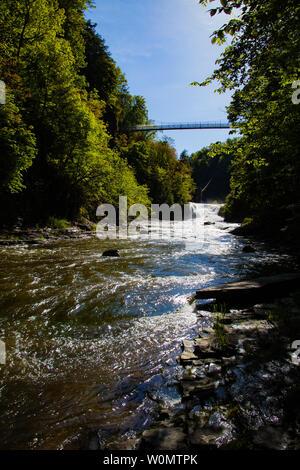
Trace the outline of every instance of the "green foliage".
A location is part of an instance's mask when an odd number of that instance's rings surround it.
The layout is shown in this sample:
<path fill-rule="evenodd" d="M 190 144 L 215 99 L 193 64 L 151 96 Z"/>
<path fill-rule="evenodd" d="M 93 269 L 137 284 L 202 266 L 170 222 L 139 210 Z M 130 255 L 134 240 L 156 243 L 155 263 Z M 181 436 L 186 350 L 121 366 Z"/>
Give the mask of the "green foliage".
<path fill-rule="evenodd" d="M 215 334 L 216 339 L 220 347 L 224 348 L 228 346 L 229 342 L 229 340 L 228 335 L 224 326 L 224 322 L 223 321 L 225 317 L 226 310 L 226 306 L 224 305 L 219 306 L 215 305 L 213 309 L 214 319 L 214 323 L 213 327 Z"/>
<path fill-rule="evenodd" d="M 175 149 L 171 147 L 167 140 L 159 141 L 153 141 L 149 140 L 145 141 L 134 142 L 125 149 L 123 149 L 123 154 L 127 159 L 128 163 L 135 169 L 137 179 L 140 184 L 146 184 L 149 188 L 149 194 L 151 199 L 160 204 L 161 203 L 173 204 L 175 202 L 180 204 L 184 204 L 190 201 L 194 186 L 190 168 L 183 162 L 177 160 Z"/>
<path fill-rule="evenodd" d="M 259 224 L 267 228 L 276 225 L 279 229 L 284 223 L 284 208 L 293 203 L 300 201 L 299 179 L 300 169 L 300 148 L 299 141 L 300 107 L 292 103 L 292 83 L 299 78 L 300 66 L 299 54 L 300 42 L 300 11 L 299 2 L 288 0 L 283 3 L 276 0 L 254 1 L 241 0 L 237 1 L 229 0 L 221 3 L 211 14 L 222 13 L 230 14 L 234 8 L 238 8 L 238 18 L 232 18 L 213 34 L 213 39 L 222 41 L 228 34 L 233 36 L 230 44 L 217 62 L 218 68 L 200 85 L 207 85 L 213 80 L 218 80 L 220 84 L 219 93 L 228 90 L 235 90 L 228 112 L 229 119 L 233 125 L 241 134 L 232 164 L 231 190 L 225 209 L 228 218 L 236 218 L 241 220 L 245 217 L 251 217 Z M 203 5 L 208 2 L 200 1 Z"/>
<path fill-rule="evenodd" d="M 119 137 L 122 133 L 126 133 L 127 128 L 139 124 L 145 124 L 148 120 L 148 114 L 144 98 L 140 96 L 133 96 L 129 93 L 128 84 L 125 76 L 112 58 L 110 54 L 103 38 L 95 31 L 96 25 L 87 20 L 85 27 L 84 35 L 86 56 L 85 55 L 86 63 L 81 73 L 85 76 L 88 86 L 88 90 L 97 90 L 99 98 L 105 102 L 105 107 L 104 118 L 108 125 L 108 130 L 114 138 Z"/>
<path fill-rule="evenodd" d="M 144 97 L 130 95 L 125 76 L 110 55 L 102 37 L 95 32 L 95 25 L 85 20 L 84 13 L 91 2 L 87 0 L 3 0 L 0 5 L 0 79 L 5 81 L 8 94 L 8 103 L 0 107 L 0 147 L 1 187 L 3 201 L 1 219 L 3 223 L 9 212 L 10 220 L 20 216 L 33 223 L 46 222 L 49 216 L 58 219 L 75 219 L 83 212 L 93 220 L 99 203 L 111 203 L 117 206 L 120 195 L 127 195 L 129 204 L 142 203 L 148 206 L 152 202 L 186 203 L 191 198 L 192 184 L 189 168 L 177 160 L 175 151 L 167 141 L 159 142 L 155 141 L 152 134 L 128 134 L 127 127 L 148 122 L 148 114 Z"/>
<path fill-rule="evenodd" d="M 59 219 L 52 216 L 51 215 L 48 219 L 47 224 L 49 227 L 57 229 L 64 229 L 69 227 L 70 225 L 70 224 L 67 220 L 63 219 Z"/>
<path fill-rule="evenodd" d="M 13 97 L 7 94 L 7 102 L 5 106 L 0 106 L 0 189 L 16 194 L 24 189 L 23 178 L 23 174 L 31 165 L 37 153 L 36 144 L 36 140 L 31 128 L 24 123 L 17 107 L 13 102 Z"/>
<path fill-rule="evenodd" d="M 253 224 L 253 219 L 251 218 L 245 218 L 243 221 L 242 225 L 244 226 L 248 226 Z"/>
<path fill-rule="evenodd" d="M 211 202 L 216 200 L 219 202 L 224 202 L 226 197 L 229 193 L 230 189 L 229 185 L 231 160 L 232 160 L 237 139 L 233 140 L 228 139 L 226 143 L 222 143 L 218 142 L 193 154 L 189 158 L 189 164 L 192 170 L 192 176 L 196 184 L 195 201 L 198 202 L 204 201 Z"/>

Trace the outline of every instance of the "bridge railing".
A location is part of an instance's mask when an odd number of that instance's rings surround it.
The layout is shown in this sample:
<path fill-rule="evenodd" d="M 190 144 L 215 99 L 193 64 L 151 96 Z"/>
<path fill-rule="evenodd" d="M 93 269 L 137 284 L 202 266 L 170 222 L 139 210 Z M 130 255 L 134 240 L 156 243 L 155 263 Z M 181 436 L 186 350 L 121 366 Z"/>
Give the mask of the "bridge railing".
<path fill-rule="evenodd" d="M 175 123 L 156 123 L 144 125 L 139 125 L 133 126 L 128 128 L 128 131 L 146 131 L 167 130 L 193 129 L 222 129 L 222 128 L 226 129 L 231 127 L 229 122 L 221 122 L 214 121 L 216 122 L 197 122 Z"/>

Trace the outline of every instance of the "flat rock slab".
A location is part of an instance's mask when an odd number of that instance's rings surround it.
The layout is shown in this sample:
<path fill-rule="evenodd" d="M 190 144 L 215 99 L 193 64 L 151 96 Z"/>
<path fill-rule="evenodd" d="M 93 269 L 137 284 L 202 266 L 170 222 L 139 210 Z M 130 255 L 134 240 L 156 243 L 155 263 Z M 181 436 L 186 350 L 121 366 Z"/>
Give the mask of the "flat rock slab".
<path fill-rule="evenodd" d="M 231 305 L 235 304 L 242 305 L 252 304 L 258 301 L 268 300 L 280 297 L 298 289 L 300 290 L 300 274 L 291 273 L 258 278 L 254 280 L 245 281 L 230 283 L 201 290 L 197 290 L 195 298 L 198 299 L 216 299 L 216 302 L 224 302 Z"/>

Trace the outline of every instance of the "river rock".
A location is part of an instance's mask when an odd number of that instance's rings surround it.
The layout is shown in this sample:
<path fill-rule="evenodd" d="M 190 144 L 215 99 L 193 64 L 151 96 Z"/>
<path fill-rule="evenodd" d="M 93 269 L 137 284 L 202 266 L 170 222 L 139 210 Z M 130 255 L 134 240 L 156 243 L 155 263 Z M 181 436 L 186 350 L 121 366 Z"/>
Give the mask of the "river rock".
<path fill-rule="evenodd" d="M 107 250 L 102 253 L 102 256 L 107 257 L 120 257 L 119 251 L 115 249 L 109 249 L 111 250 Z"/>
<path fill-rule="evenodd" d="M 207 377 L 201 379 L 183 379 L 181 382 L 180 387 L 182 391 L 182 398 L 185 399 L 195 395 L 204 399 L 211 396 L 212 394 L 218 386 L 219 382 Z"/>
<path fill-rule="evenodd" d="M 250 245 L 246 245 L 244 246 L 242 251 L 245 253 L 254 253 L 255 251 L 255 249 Z"/>
<path fill-rule="evenodd" d="M 184 340 L 183 341 L 183 351 L 180 357 L 180 360 L 184 362 L 186 364 L 191 362 L 196 359 L 197 359 L 197 357 L 194 352 L 194 341 Z"/>
<path fill-rule="evenodd" d="M 22 242 L 18 240 L 0 240 L 0 246 L 9 246 L 21 244 Z"/>
<path fill-rule="evenodd" d="M 76 225 L 80 230 L 89 231 L 94 231 L 95 229 L 95 224 L 87 219 L 86 218 L 82 218 L 79 222 L 76 223 Z"/>
<path fill-rule="evenodd" d="M 254 280 L 245 281 L 230 283 L 223 285 L 208 288 L 196 291 L 196 299 L 215 299 L 217 303 L 221 304 L 224 303 L 231 306 L 236 305 L 242 306 L 251 305 L 267 300 L 271 300 L 282 296 L 299 289 L 300 283 L 300 274 L 291 273 L 285 274 L 258 278 Z"/>
<path fill-rule="evenodd" d="M 217 375 L 221 372 L 222 368 L 222 367 L 213 362 L 206 367 L 206 372 L 208 376 L 212 376 Z"/>
<path fill-rule="evenodd" d="M 194 432 L 190 438 L 191 445 L 194 446 L 201 447 L 203 446 L 207 448 L 216 448 L 216 441 L 222 436 L 223 430 L 221 429 L 217 429 L 215 430 L 207 426 L 207 427 L 202 428 L 198 429 Z"/>
<path fill-rule="evenodd" d="M 201 337 L 197 338 L 194 340 L 195 348 L 195 352 L 199 358 L 211 357 L 215 357 L 214 356 L 216 352 L 214 345 L 214 335 L 212 335 L 208 337 Z"/>
<path fill-rule="evenodd" d="M 181 449 L 186 447 L 185 440 L 186 440 L 186 436 L 180 428 L 168 428 L 161 427 L 152 429 L 143 432 L 142 437 L 141 449 L 166 450 L 172 450 Z"/>
<path fill-rule="evenodd" d="M 286 450 L 290 441 L 287 432 L 281 427 L 277 427 L 269 425 L 266 425 L 257 430 L 255 433 L 253 441 L 258 447 L 262 449 L 279 450 Z"/>

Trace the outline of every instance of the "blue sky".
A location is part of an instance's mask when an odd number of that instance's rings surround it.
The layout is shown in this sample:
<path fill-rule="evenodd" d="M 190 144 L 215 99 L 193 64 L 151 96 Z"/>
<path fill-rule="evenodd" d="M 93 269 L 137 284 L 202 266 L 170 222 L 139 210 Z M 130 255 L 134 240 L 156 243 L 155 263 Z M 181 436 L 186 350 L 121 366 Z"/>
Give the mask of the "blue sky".
<path fill-rule="evenodd" d="M 222 50 L 219 46 L 211 44 L 210 36 L 217 27 L 224 23 L 224 18 L 215 17 L 211 18 L 207 10 L 198 4 L 198 0 L 94 0 L 96 7 L 87 11 L 86 17 L 97 23 L 97 31 L 105 40 L 113 57 L 126 76 L 131 94 L 144 96 L 146 100 L 150 119 L 160 122 L 182 122 L 227 120 L 225 106 L 229 104 L 230 94 L 220 95 L 214 92 L 214 86 L 202 88 L 189 86 L 192 81 L 201 81 L 213 71 L 215 62 Z M 219 140 L 224 141 L 228 136 L 228 130 L 185 130 L 183 131 L 170 131 L 163 134 L 174 139 L 174 145 L 178 153 L 185 149 L 190 153 Z M 159 132 L 158 137 L 163 135 Z"/>

